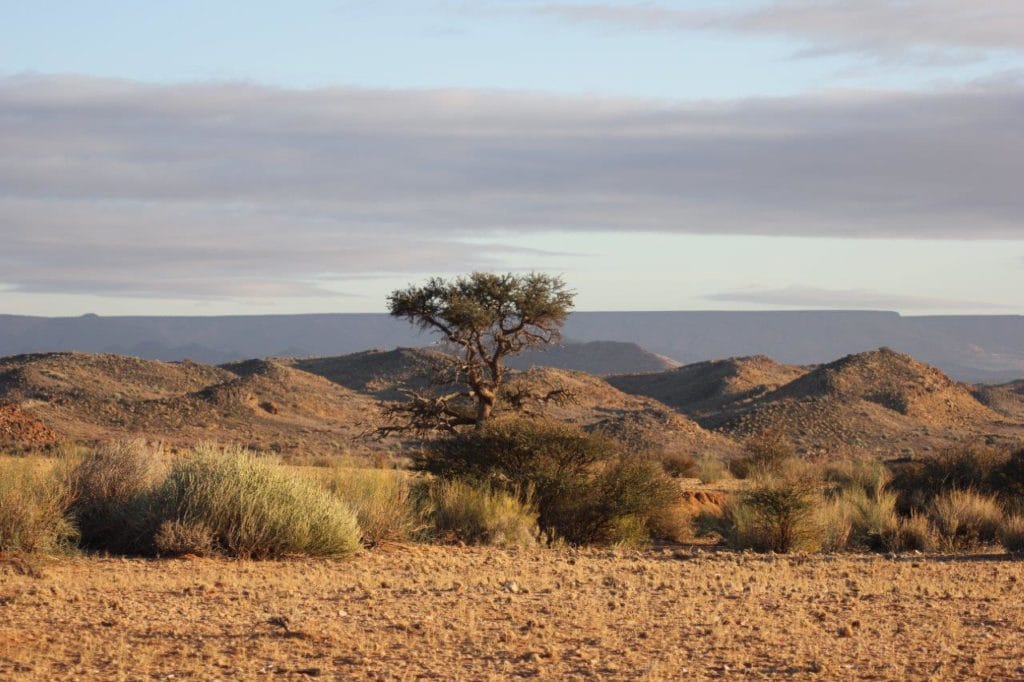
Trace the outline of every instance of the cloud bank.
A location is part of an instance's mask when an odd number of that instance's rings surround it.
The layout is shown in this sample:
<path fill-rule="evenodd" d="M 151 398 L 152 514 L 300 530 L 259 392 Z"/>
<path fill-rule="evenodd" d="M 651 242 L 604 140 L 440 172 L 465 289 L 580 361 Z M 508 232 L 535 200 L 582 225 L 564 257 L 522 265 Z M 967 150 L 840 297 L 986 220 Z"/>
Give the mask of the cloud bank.
<path fill-rule="evenodd" d="M 667 3 L 614 4 L 608 3 L 546 3 L 532 7 L 534 12 L 570 21 L 644 30 L 713 30 L 755 35 L 777 36 L 799 41 L 806 47 L 803 54 L 856 53 L 884 60 L 908 60 L 920 63 L 944 64 L 981 58 L 990 51 L 1024 50 L 1024 3 L 1015 0 L 777 0 L 748 7 L 710 10 L 678 9 Z"/>
<path fill-rule="evenodd" d="M 237 83 L 155 85 L 72 76 L 46 77 L 0 78 L 0 283 L 21 291 L 110 293 L 140 296 L 299 296 L 321 290 L 325 281 L 382 273 L 437 272 L 501 266 L 511 257 L 525 259 L 514 235 L 554 230 L 931 239 L 1024 239 L 1024 153 L 1024 88 L 1013 82 L 919 94 L 852 92 L 730 102 L 675 102 L 481 91 L 332 89 L 292 90 Z"/>
<path fill-rule="evenodd" d="M 938 297 L 927 297 L 886 293 L 865 289 L 831 289 L 803 286 L 792 286 L 778 289 L 752 289 L 721 292 L 704 296 L 705 300 L 721 302 L 808 308 L 898 310 L 990 309 L 996 310 L 1008 307 L 1003 305 Z"/>

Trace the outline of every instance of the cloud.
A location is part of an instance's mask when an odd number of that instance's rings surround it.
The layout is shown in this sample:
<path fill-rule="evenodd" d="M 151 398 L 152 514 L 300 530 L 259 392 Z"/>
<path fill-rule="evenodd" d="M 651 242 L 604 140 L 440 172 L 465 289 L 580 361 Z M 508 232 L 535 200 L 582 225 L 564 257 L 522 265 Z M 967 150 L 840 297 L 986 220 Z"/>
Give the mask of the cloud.
<path fill-rule="evenodd" d="M 932 93 L 848 93 L 728 102 L 680 102 L 459 90 L 283 89 L 236 83 L 157 85 L 73 76 L 0 78 L 0 282 L 24 291 L 209 296 L 265 291 L 299 296 L 335 280 L 384 273 L 453 272 L 551 258 L 546 252 L 523 251 L 515 235 L 559 230 L 884 238 L 1024 239 L 1024 196 L 1018 188 L 1024 173 L 1024 89 L 1014 79 Z"/>
<path fill-rule="evenodd" d="M 704 300 L 759 305 L 838 309 L 913 310 L 971 309 L 1004 309 L 1005 305 L 976 302 L 936 297 L 925 297 L 884 293 L 863 289 L 827 289 L 803 286 L 792 286 L 778 289 L 753 289 L 715 293 L 704 296 Z"/>
<path fill-rule="evenodd" d="M 569 21 L 645 30 L 675 31 L 710 30 L 782 37 L 799 41 L 806 47 L 800 52 L 805 55 L 824 55 L 840 53 L 858 53 L 885 60 L 905 60 L 939 65 L 982 58 L 992 51 L 1024 51 L 1024 4 L 1016 0 L 775 0 L 730 10 L 681 9 L 658 3 L 618 4 L 602 3 L 549 3 L 533 6 L 533 12 Z"/>

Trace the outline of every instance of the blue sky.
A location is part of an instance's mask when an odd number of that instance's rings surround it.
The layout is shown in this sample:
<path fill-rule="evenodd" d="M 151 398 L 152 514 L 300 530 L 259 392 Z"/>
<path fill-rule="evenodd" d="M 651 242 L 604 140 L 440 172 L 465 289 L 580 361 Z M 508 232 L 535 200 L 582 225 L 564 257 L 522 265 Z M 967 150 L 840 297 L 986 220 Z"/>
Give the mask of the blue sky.
<path fill-rule="evenodd" d="M 201 314 L 381 310 L 388 290 L 423 277 L 476 269 L 542 269 L 563 273 L 578 291 L 582 309 L 885 308 L 920 314 L 955 312 L 1024 313 L 1024 203 L 1018 190 L 1024 167 L 1024 9 L 1016 0 L 914 0 L 690 2 L 317 2 L 0 2 L 0 236 L 9 247 L 0 256 L 0 312 L 39 314 Z"/>

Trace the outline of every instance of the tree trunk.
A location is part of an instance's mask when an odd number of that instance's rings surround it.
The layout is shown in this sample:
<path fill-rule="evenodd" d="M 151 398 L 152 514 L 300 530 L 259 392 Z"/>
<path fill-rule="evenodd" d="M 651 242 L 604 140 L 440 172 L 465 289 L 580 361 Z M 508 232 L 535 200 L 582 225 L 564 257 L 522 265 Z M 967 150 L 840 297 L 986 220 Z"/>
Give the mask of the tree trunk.
<path fill-rule="evenodd" d="M 496 401 L 496 395 L 493 391 L 486 389 L 476 390 L 477 396 L 477 405 L 476 426 L 480 427 L 490 418 Z"/>

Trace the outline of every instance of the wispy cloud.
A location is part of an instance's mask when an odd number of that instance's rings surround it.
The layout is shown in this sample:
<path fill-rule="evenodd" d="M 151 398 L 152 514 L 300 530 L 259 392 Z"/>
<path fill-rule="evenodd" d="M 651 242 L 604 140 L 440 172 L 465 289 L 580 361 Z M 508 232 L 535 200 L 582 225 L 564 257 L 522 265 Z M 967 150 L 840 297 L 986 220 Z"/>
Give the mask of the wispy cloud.
<path fill-rule="evenodd" d="M 1004 305 L 937 297 L 927 297 L 885 293 L 864 289 L 827 289 L 803 286 L 792 286 L 778 289 L 749 289 L 715 293 L 704 296 L 706 300 L 713 301 L 759 305 L 838 309 L 918 310 L 965 309 L 1005 309 Z"/>
<path fill-rule="evenodd" d="M 160 85 L 67 76 L 0 78 L 0 282 L 27 291 L 103 292 L 124 295 L 232 295 L 234 291 L 302 293 L 328 280 L 384 272 L 445 272 L 545 258 L 547 253 L 523 253 L 513 235 L 548 230 L 921 238 L 1024 238 L 1024 154 L 1024 89 L 1015 80 L 925 94 L 855 93 L 713 103 L 563 97 L 482 91 L 330 89 L 292 90 L 233 83 Z"/>
<path fill-rule="evenodd" d="M 710 30 L 785 37 L 806 46 L 798 52 L 804 55 L 823 55 L 841 53 L 858 53 L 885 60 L 908 60 L 939 65 L 980 58 L 994 50 L 1024 50 L 1024 4 L 1016 0 L 776 0 L 726 9 L 686 9 L 667 3 L 612 4 L 608 3 L 543 3 L 532 7 L 533 12 L 569 21 L 632 29 L 668 31 Z"/>

